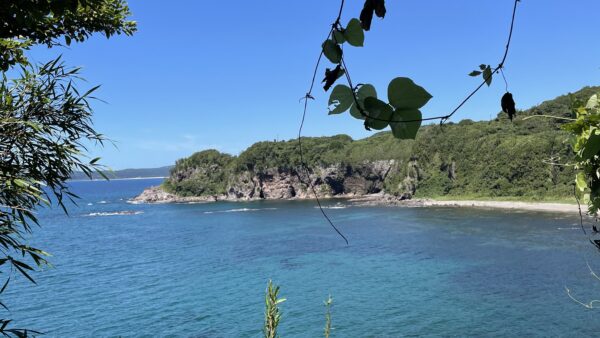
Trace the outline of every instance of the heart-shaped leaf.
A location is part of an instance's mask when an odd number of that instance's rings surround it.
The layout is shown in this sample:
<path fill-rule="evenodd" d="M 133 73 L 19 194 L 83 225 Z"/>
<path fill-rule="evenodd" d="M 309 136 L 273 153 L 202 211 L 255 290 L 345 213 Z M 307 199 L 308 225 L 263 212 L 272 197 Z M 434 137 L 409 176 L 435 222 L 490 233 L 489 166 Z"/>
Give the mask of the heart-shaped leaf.
<path fill-rule="evenodd" d="M 397 121 L 408 121 L 406 122 L 391 122 L 390 124 L 394 137 L 401 139 L 415 139 L 418 131 L 421 125 L 422 113 L 417 109 L 396 109 L 393 114 L 392 120 Z"/>
<path fill-rule="evenodd" d="M 375 87 L 369 84 L 365 84 L 360 86 L 356 93 L 357 99 L 360 105 L 364 108 L 364 100 L 369 97 L 377 98 L 377 93 Z M 365 116 L 362 115 L 355 102 L 350 109 L 350 113 L 354 118 L 364 120 Z"/>
<path fill-rule="evenodd" d="M 388 87 L 388 98 L 391 105 L 398 109 L 418 109 L 424 106 L 432 97 L 424 88 L 415 84 L 411 79 L 403 77 L 398 77 L 391 81 Z"/>
<path fill-rule="evenodd" d="M 337 43 L 338 44 L 343 44 L 346 40 L 343 32 L 337 29 L 336 28 L 333 32 L 333 41 Z"/>
<path fill-rule="evenodd" d="M 328 104 L 330 109 L 329 114 L 339 114 L 344 112 L 350 108 L 354 102 L 354 99 L 352 91 L 348 86 L 344 85 L 336 85 L 332 91 L 329 100 Z"/>
<path fill-rule="evenodd" d="M 376 98 L 372 97 L 367 97 L 364 101 L 364 105 L 365 111 L 368 116 L 364 125 L 373 129 L 379 130 L 383 129 L 388 126 L 389 122 L 392 118 L 394 111 L 392 107 L 388 104 Z"/>
<path fill-rule="evenodd" d="M 588 109 L 595 109 L 597 106 L 598 108 L 599 101 L 598 96 L 597 94 L 593 94 L 587 102 L 585 108 Z"/>
<path fill-rule="evenodd" d="M 340 63 L 342 55 L 342 51 L 339 45 L 337 44 L 333 41 L 329 39 L 322 44 L 322 49 L 324 54 L 328 60 L 335 64 L 336 64 Z"/>
<path fill-rule="evenodd" d="M 490 86 L 492 82 L 492 71 L 490 66 L 489 65 L 483 70 L 483 74 L 482 75 L 488 87 L 489 86 Z"/>
<path fill-rule="evenodd" d="M 586 142 L 583 150 L 581 154 L 582 158 L 585 160 L 591 159 L 600 152 L 600 135 L 593 131 L 589 137 Z"/>
<path fill-rule="evenodd" d="M 347 42 L 351 45 L 357 47 L 362 47 L 364 44 L 364 33 L 363 29 L 359 20 L 353 17 L 349 22 L 344 32 L 344 36 Z"/>

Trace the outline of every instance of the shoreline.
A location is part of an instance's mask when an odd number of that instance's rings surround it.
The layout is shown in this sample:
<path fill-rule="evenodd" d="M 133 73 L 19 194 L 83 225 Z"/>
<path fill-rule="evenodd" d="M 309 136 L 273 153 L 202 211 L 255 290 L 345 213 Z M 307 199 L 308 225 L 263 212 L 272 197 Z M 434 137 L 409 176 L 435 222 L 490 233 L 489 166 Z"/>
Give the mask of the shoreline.
<path fill-rule="evenodd" d="M 579 213 L 578 205 L 574 204 L 550 202 L 534 202 L 512 201 L 507 201 L 461 200 L 423 200 L 422 202 L 424 207 L 447 207 L 468 208 L 491 209 L 514 210 L 549 212 L 566 213 Z M 585 212 L 582 208 L 582 213 L 586 213 Z"/>
<path fill-rule="evenodd" d="M 482 209 L 509 210 L 518 210 L 544 212 L 571 213 L 579 213 L 579 209 L 577 204 L 550 202 L 505 201 L 481 200 L 437 200 L 424 198 L 420 199 L 400 200 L 391 196 L 382 194 L 378 196 L 369 195 L 349 200 L 359 206 L 370 206 L 429 207 L 477 208 Z M 585 214 L 585 209 L 582 209 L 582 214 Z"/>
<path fill-rule="evenodd" d="M 409 199 L 402 199 L 396 196 L 383 193 L 364 195 L 363 196 L 349 195 L 320 196 L 319 198 L 323 200 L 338 199 L 343 199 L 356 206 L 421 207 L 443 207 L 466 208 L 492 209 L 501 210 L 518 210 L 538 212 L 573 213 L 579 213 L 580 211 L 577 204 L 554 202 L 507 201 L 479 200 L 439 200 L 423 198 Z M 138 196 L 129 200 L 128 203 L 137 204 L 154 204 L 177 203 L 183 204 L 202 203 L 207 203 L 220 201 L 227 202 L 248 202 L 260 200 L 266 200 L 261 198 L 251 199 L 242 199 L 228 198 L 225 196 L 210 196 L 182 197 L 171 194 L 164 191 L 158 187 L 152 187 L 145 190 Z M 306 197 L 297 197 L 286 199 L 271 199 L 274 200 L 287 200 L 291 201 L 306 200 L 314 200 L 314 198 Z M 581 209 L 582 214 L 586 213 L 585 207 Z"/>
<path fill-rule="evenodd" d="M 67 182 L 87 182 L 106 181 L 110 181 L 131 180 L 136 180 L 157 179 L 163 179 L 167 178 L 167 176 L 163 177 L 164 176 L 158 176 L 154 177 L 141 177 L 121 178 L 109 178 L 108 180 L 103 178 L 85 179 L 68 179 Z"/>

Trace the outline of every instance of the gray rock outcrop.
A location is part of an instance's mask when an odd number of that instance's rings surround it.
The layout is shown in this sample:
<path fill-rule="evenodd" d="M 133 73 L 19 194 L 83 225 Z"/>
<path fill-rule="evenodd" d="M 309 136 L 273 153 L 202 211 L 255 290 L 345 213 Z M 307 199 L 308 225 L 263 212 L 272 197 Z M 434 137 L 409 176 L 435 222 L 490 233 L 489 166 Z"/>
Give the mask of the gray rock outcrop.
<path fill-rule="evenodd" d="M 202 202 L 221 200 L 293 199 L 309 199 L 314 197 L 307 182 L 311 182 L 320 197 L 355 197 L 383 192 L 385 179 L 395 165 L 395 160 L 380 161 L 366 162 L 355 166 L 341 164 L 312 168 L 309 174 L 300 168 L 293 170 L 274 168 L 257 172 L 245 171 L 233 176 L 227 184 L 226 194 L 220 195 L 183 197 L 167 192 L 162 187 L 153 187 L 145 190 L 142 194 L 131 200 L 132 203 L 179 203 Z M 178 181 L 185 179 L 185 173 L 175 172 L 171 175 Z"/>

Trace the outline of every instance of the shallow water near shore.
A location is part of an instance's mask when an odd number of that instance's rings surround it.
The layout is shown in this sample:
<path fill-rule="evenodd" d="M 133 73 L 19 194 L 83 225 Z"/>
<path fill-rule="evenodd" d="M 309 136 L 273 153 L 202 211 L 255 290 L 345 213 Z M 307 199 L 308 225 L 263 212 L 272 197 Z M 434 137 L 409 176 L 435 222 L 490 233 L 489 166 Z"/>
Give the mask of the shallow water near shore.
<path fill-rule="evenodd" d="M 377 337 L 410 335 L 507 336 L 593 336 L 600 330 L 599 310 L 587 309 L 573 302 L 566 294 L 565 287 L 583 301 L 600 298 L 600 281 L 591 276 L 585 261 L 600 272 L 600 255 L 580 232 L 577 215 L 460 208 L 421 208 L 353 207 L 345 201 L 325 200 L 328 214 L 350 240 L 348 247 L 326 222 L 312 201 L 227 202 L 196 204 L 133 205 L 126 202 L 159 179 L 101 182 L 71 182 L 75 193 L 82 197 L 78 207 L 72 207 L 68 218 L 58 209 L 39 211 L 42 228 L 36 230 L 30 243 L 51 252 L 54 268 L 33 275 L 39 284 L 35 287 L 19 277 L 9 287 L 2 301 L 12 309 L 10 315 L 20 327 L 38 329 L 50 337 L 154 337 L 158 336 L 207 337 L 256 337 L 261 335 L 265 287 L 269 278 L 281 286 L 283 319 L 279 330 L 283 337 L 322 337 L 325 309 L 322 301 L 332 294 L 333 337 Z"/>

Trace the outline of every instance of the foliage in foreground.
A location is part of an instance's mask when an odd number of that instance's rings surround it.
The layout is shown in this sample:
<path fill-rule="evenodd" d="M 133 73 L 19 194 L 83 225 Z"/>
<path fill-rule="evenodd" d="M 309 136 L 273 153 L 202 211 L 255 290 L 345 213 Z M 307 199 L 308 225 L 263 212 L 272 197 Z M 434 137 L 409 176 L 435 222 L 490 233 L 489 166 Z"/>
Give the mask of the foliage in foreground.
<path fill-rule="evenodd" d="M 383 19 L 386 12 L 384 1 L 376 1 L 366 0 L 360 18 L 352 18 L 344 28 L 340 22 L 343 5 L 328 37 L 322 44 L 322 53 L 336 68 L 326 70 L 323 89 L 327 91 L 340 77 L 346 76 L 348 85 L 339 84 L 332 90 L 329 100 L 330 114 L 341 114 L 348 110 L 352 117 L 364 121 L 364 125 L 367 130 L 382 130 L 389 126 L 394 136 L 399 139 L 415 139 L 422 122 L 422 114 L 420 110 L 432 97 L 424 88 L 414 83 L 410 78 L 402 77 L 395 77 L 388 85 L 387 97 L 389 102 L 382 101 L 377 95 L 375 87 L 370 84 L 361 84 L 353 88 L 344 59 L 344 44 L 355 47 L 363 47 L 365 38 L 365 31 L 370 30 L 373 14 Z M 311 98 L 308 93 L 306 99 Z"/>
<path fill-rule="evenodd" d="M 263 328 L 264 338 L 274 338 L 278 337 L 277 330 L 281 317 L 281 313 L 279 309 L 279 304 L 283 303 L 287 299 L 283 298 L 279 298 L 279 293 L 280 287 L 273 284 L 271 280 L 269 280 L 265 296 L 265 318 Z"/>
<path fill-rule="evenodd" d="M 382 132 L 367 138 L 356 141 L 345 135 L 326 137 L 302 137 L 305 163 L 311 168 L 341 164 L 351 166 L 379 160 L 395 160 L 396 164 L 384 180 L 385 192 L 401 195 L 415 183 L 415 197 L 458 198 L 512 198 L 530 200 L 559 200 L 572 199 L 574 170 L 572 166 L 554 165 L 568 163 L 574 158 L 569 134 L 560 127 L 565 122 L 552 119 L 528 119 L 527 116 L 550 115 L 571 118 L 571 101 L 569 96 L 561 96 L 519 113 L 512 123 L 504 112 L 491 121 L 478 121 L 464 120 L 458 123 L 447 123 L 441 127 L 436 124 L 422 127 L 415 140 L 398 140 L 389 132 Z M 297 140 L 256 142 L 238 156 L 232 156 L 213 150 L 199 152 L 186 159 L 179 160 L 164 185 L 167 190 L 183 196 L 202 195 L 226 194 L 227 184 L 237 176 L 249 173 L 257 176 L 272 168 L 282 172 L 300 171 L 301 165 Z M 599 87 L 587 87 L 572 95 L 577 98 L 588 98 Z"/>
<path fill-rule="evenodd" d="M 588 207 L 588 212 L 593 215 L 597 214 L 600 207 L 600 106 L 598 94 L 594 94 L 585 102 L 574 98 L 574 110 L 575 118 L 569 119 L 571 122 L 563 125 L 563 129 L 568 131 L 574 136 L 574 144 L 573 148 L 575 153 L 574 165 L 577 172 L 575 181 L 576 183 L 576 194 L 579 200 L 582 200 Z"/>
<path fill-rule="evenodd" d="M 78 198 L 69 189 L 66 183 L 76 169 L 91 178 L 92 172 L 101 169 L 97 158 L 87 162 L 85 154 L 87 144 L 102 144 L 104 137 L 93 129 L 91 118 L 92 110 L 90 103 L 91 96 L 98 87 L 94 87 L 84 92 L 77 89 L 77 82 L 81 79 L 79 69 L 66 67 L 59 58 L 39 66 L 30 65 L 25 53 L 32 45 L 41 44 L 51 47 L 73 42 L 82 42 L 95 33 L 100 33 L 107 37 L 117 34 L 131 35 L 136 29 L 136 23 L 126 19 L 131 14 L 125 0 L 82 0 L 76 1 L 54 0 L 22 0 L 18 1 L 3 1 L 0 10 L 0 68 L 2 72 L 0 88 L 0 273 L 8 275 L 0 293 L 5 290 L 13 272 L 17 272 L 35 284 L 31 274 L 35 266 L 48 265 L 46 252 L 26 245 L 26 238 L 32 231 L 33 226 L 39 224 L 35 214 L 35 208 L 55 203 L 67 211 L 64 201 Z M 0 318 L 0 335 L 22 337 L 37 333 L 31 330 L 12 327 L 12 320 Z"/>
<path fill-rule="evenodd" d="M 16 65 L 29 63 L 24 52 L 35 44 L 44 44 L 50 47 L 59 45 L 64 41 L 65 45 L 70 45 L 72 41 L 83 42 L 94 33 L 101 33 L 108 38 L 116 34 L 132 35 L 136 29 L 136 23 L 127 19 L 131 14 L 125 0 L 43 0 L 22 0 L 16 1 L 4 0 L 0 9 L 0 38 L 0 70 L 5 71 Z"/>
<path fill-rule="evenodd" d="M 263 326 L 263 333 L 265 338 L 274 338 L 279 337 L 277 331 L 281 318 L 281 311 L 279 308 L 279 304 L 285 302 L 286 298 L 280 298 L 279 295 L 280 287 L 273 284 L 271 280 L 269 280 L 265 294 L 265 318 Z M 324 337 L 329 338 L 332 330 L 331 319 L 331 308 L 333 304 L 333 299 L 330 295 L 326 301 L 323 302 L 326 309 L 325 318 Z"/>
<path fill-rule="evenodd" d="M 3 78 L 0 85 L 0 134 L 0 245 L 3 249 L 0 264 L 3 268 L 2 273 L 16 270 L 34 284 L 31 273 L 34 269 L 26 259 L 30 258 L 37 267 L 47 265 L 47 252 L 25 245 L 25 236 L 32 232 L 32 225 L 40 225 L 35 215 L 35 209 L 41 206 L 48 206 L 54 201 L 66 211 L 65 202 L 77 197 L 70 190 L 66 183 L 74 169 L 89 173 L 101 169 L 96 159 L 86 162 L 81 149 L 85 149 L 82 141 L 87 140 L 103 143 L 103 136 L 92 129 L 89 100 L 96 87 L 80 94 L 73 81 L 78 77 L 79 69 L 68 69 L 57 59 L 38 68 L 33 66 L 24 67 L 22 77 L 12 81 Z"/>

